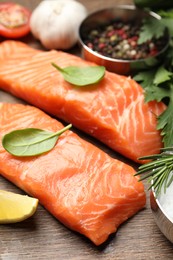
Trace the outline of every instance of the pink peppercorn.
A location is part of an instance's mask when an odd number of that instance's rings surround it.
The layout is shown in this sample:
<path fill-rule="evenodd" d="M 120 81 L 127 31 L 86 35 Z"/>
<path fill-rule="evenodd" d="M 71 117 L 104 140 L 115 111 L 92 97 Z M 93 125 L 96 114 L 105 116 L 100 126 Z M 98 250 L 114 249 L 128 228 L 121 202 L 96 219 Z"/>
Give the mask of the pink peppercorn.
<path fill-rule="evenodd" d="M 142 23 L 137 23 L 136 21 L 126 22 L 114 20 L 107 24 L 99 26 L 91 30 L 91 32 L 87 33 L 84 41 L 87 46 L 93 50 L 105 56 L 113 58 L 123 59 L 130 60 L 143 59 L 148 57 L 156 55 L 162 48 L 164 44 L 164 38 L 157 39 L 153 39 L 145 43 L 139 45 L 138 42 L 140 29 Z"/>
<path fill-rule="evenodd" d="M 102 49 L 107 45 L 105 43 L 99 43 L 98 47 L 100 48 L 98 49 Z"/>

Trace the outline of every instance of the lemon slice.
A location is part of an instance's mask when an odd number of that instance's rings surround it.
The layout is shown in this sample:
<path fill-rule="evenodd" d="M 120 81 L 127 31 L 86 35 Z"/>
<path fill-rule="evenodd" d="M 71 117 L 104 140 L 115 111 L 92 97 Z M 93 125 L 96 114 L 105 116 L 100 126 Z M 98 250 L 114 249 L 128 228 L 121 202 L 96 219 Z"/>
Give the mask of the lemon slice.
<path fill-rule="evenodd" d="M 0 224 L 5 224 L 19 222 L 24 220 L 28 218 L 34 214 L 37 208 L 38 204 L 38 199 L 30 197 L 26 195 L 15 194 L 15 193 L 2 190 L 0 190 Z"/>

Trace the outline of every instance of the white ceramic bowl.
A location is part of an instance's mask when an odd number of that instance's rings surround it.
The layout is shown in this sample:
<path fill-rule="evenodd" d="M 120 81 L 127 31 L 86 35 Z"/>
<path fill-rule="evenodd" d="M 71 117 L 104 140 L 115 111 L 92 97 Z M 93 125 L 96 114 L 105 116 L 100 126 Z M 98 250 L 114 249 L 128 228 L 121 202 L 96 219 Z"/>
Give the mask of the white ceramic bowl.
<path fill-rule="evenodd" d="M 159 201 L 156 197 L 155 192 L 152 190 L 150 193 L 150 203 L 151 207 L 154 217 L 155 220 L 157 225 L 161 231 L 169 241 L 173 243 L 173 223 L 171 219 L 168 215 L 163 209 Z"/>

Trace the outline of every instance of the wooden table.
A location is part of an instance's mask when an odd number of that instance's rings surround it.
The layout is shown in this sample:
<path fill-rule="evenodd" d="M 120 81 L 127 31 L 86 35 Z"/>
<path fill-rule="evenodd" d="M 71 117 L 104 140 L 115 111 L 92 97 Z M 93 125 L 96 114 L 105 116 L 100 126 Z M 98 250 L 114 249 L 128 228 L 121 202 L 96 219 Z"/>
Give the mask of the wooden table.
<path fill-rule="evenodd" d="M 173 259 L 173 246 L 161 233 L 155 223 L 150 209 L 149 198 L 149 193 L 147 190 L 147 184 L 145 184 L 147 195 L 147 203 L 146 208 L 124 223 L 118 230 L 116 234 L 112 235 L 104 246 L 96 247 L 87 239 L 80 235 L 66 228 L 60 223 L 41 206 L 39 206 L 35 215 L 31 218 L 21 223 L 8 225 L 0 225 L 0 260 L 19 260 L 36 259 L 47 260 L 51 259 L 70 260 L 96 260 L 98 259 L 111 260 L 115 259 L 120 260 L 142 260 L 157 259 L 164 260 Z M 89 12 L 102 8 L 118 4 L 132 4 L 132 0 L 86 0 L 79 0 L 88 8 Z M 82 137 L 94 143 L 104 150 L 112 156 L 118 158 L 131 164 L 135 167 L 137 166 L 128 161 L 95 140 L 79 132 L 78 132 Z M 4 189 L 20 193 L 23 192 L 0 176 L 0 189 Z M 14 1 L 29 7 L 32 11 L 41 0 L 18 0 Z M 10 95 L 0 91 L 0 101 L 21 102 Z M 41 45 L 30 36 L 26 37 L 25 41 L 37 48 L 41 48 Z M 79 50 L 77 46 L 71 50 L 72 53 L 79 54 Z"/>

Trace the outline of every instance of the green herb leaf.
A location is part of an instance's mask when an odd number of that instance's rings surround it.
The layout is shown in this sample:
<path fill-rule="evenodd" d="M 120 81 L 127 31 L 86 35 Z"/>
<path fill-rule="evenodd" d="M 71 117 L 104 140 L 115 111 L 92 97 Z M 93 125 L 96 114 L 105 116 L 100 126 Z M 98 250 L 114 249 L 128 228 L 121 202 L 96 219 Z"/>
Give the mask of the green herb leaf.
<path fill-rule="evenodd" d="M 151 182 L 149 189 L 153 187 L 157 195 L 159 194 L 162 188 L 163 185 L 164 187 L 164 191 L 166 191 L 166 189 L 170 184 L 173 180 L 172 176 L 170 179 L 171 174 L 173 170 L 173 147 L 162 148 L 162 153 L 143 157 L 139 158 L 139 159 L 143 160 L 148 159 L 153 160 L 150 162 L 140 166 L 139 169 L 135 175 L 135 176 L 140 175 L 142 175 L 139 180 L 140 181 L 145 180 L 143 179 L 148 179 L 149 182 Z"/>
<path fill-rule="evenodd" d="M 173 36 L 173 25 L 172 27 L 173 22 L 173 18 L 162 18 L 162 19 L 161 21 L 163 25 L 167 27 L 171 36 Z"/>
<path fill-rule="evenodd" d="M 173 8 L 165 10 L 160 10 L 156 12 L 163 18 L 173 18 Z"/>
<path fill-rule="evenodd" d="M 172 72 L 169 71 L 162 66 L 161 67 L 160 66 L 156 72 L 153 83 L 157 85 L 158 85 L 167 81 L 170 80 L 172 75 L 173 75 Z"/>
<path fill-rule="evenodd" d="M 162 17 L 161 22 L 163 24 L 168 28 L 170 35 L 171 36 L 173 37 L 173 25 L 172 27 L 173 21 L 173 7 L 172 9 L 162 10 L 158 11 L 158 14 Z"/>
<path fill-rule="evenodd" d="M 173 146 L 173 92 L 171 92 L 170 100 L 167 108 L 158 118 L 157 130 L 161 130 L 161 134 L 163 137 L 164 147 L 168 147 Z M 172 91 L 173 91 L 173 85 L 172 86 Z"/>
<path fill-rule="evenodd" d="M 164 61 L 161 66 L 155 68 L 151 71 L 144 71 L 137 74 L 134 78 L 137 81 L 141 84 L 145 91 L 145 101 L 148 102 L 154 100 L 159 101 L 163 101 L 167 106 L 166 110 L 159 116 L 157 118 L 157 129 L 160 130 L 163 137 L 164 148 L 161 150 L 164 151 L 160 154 L 151 155 L 140 158 L 139 159 L 143 160 L 148 159 L 153 161 L 140 166 L 138 171 L 136 175 L 141 175 L 140 180 L 148 179 L 151 184 L 149 188 L 153 187 L 157 195 L 159 194 L 162 188 L 166 191 L 166 189 L 170 184 L 173 180 L 173 28 L 172 23 L 173 19 L 173 8 L 170 13 L 166 12 L 160 12 L 159 14 L 165 17 L 161 19 L 161 23 L 166 26 L 169 31 L 171 38 L 169 42 L 169 48 L 165 54 Z M 150 37 L 152 34 L 153 29 L 157 32 L 157 30 L 151 27 Z M 144 39 L 148 37 L 144 35 Z M 155 34 L 153 30 L 153 35 Z"/>
<path fill-rule="evenodd" d="M 82 67 L 70 66 L 65 68 L 61 68 L 57 65 L 54 63 L 52 63 L 53 66 L 60 72 L 61 72 L 65 80 L 70 83 L 77 86 L 85 86 L 99 82 L 104 76 L 105 72 L 105 67 L 103 66 L 92 66 Z"/>
<path fill-rule="evenodd" d="M 166 28 L 164 24 L 160 22 L 156 19 L 150 18 L 146 18 L 148 19 L 143 19 L 143 24 L 141 28 L 140 34 L 139 35 L 138 44 L 141 44 L 148 41 L 149 40 L 153 39 L 151 38 L 155 38 L 157 39 L 164 35 L 165 31 Z"/>
<path fill-rule="evenodd" d="M 164 98 L 169 96 L 170 92 L 169 93 L 169 88 L 165 87 L 159 87 L 159 82 L 162 83 L 163 83 L 168 80 L 168 76 L 169 74 L 169 79 L 171 79 L 171 75 L 173 75 L 171 72 L 171 74 L 166 71 L 165 70 L 163 67 L 159 67 L 149 71 L 144 71 L 137 74 L 134 78 L 134 80 L 138 81 L 142 86 L 145 90 L 145 102 L 149 102 L 155 100 L 159 102 Z M 158 72 L 161 71 L 161 74 Z M 164 73 L 165 71 L 165 75 Z"/>
<path fill-rule="evenodd" d="M 164 98 L 168 96 L 169 90 L 167 88 L 163 88 L 153 84 L 154 85 L 150 85 L 151 88 L 148 87 L 147 89 L 147 93 L 145 97 L 145 101 L 148 102 L 156 100 L 158 102 L 162 101 Z"/>
<path fill-rule="evenodd" d="M 146 89 L 149 85 L 153 84 L 153 78 L 156 72 L 155 70 L 151 70 L 147 71 L 144 71 L 140 72 L 132 78 L 135 80 L 141 83 L 144 89 Z"/>
<path fill-rule="evenodd" d="M 55 145 L 60 135 L 73 126 L 71 124 L 67 125 L 67 126 L 55 133 L 39 129 L 33 128 L 29 128 L 18 130 L 13 131 L 5 135 L 2 140 L 2 144 L 5 150 L 9 152 L 11 154 L 17 156 L 32 156 L 39 155 L 46 152 L 50 151 Z"/>
<path fill-rule="evenodd" d="M 164 147 L 171 146 L 173 146 L 173 83 L 172 85 L 173 77 L 173 73 L 170 69 L 172 65 L 169 68 L 169 70 L 166 69 L 164 65 L 163 65 L 151 71 L 148 71 L 142 72 L 138 74 L 134 77 L 134 79 L 141 83 L 145 90 L 145 101 L 147 102 L 155 100 L 159 102 L 162 101 L 167 100 L 168 105 L 166 110 L 157 118 L 157 130 L 161 130 L 161 134 L 163 137 Z"/>

